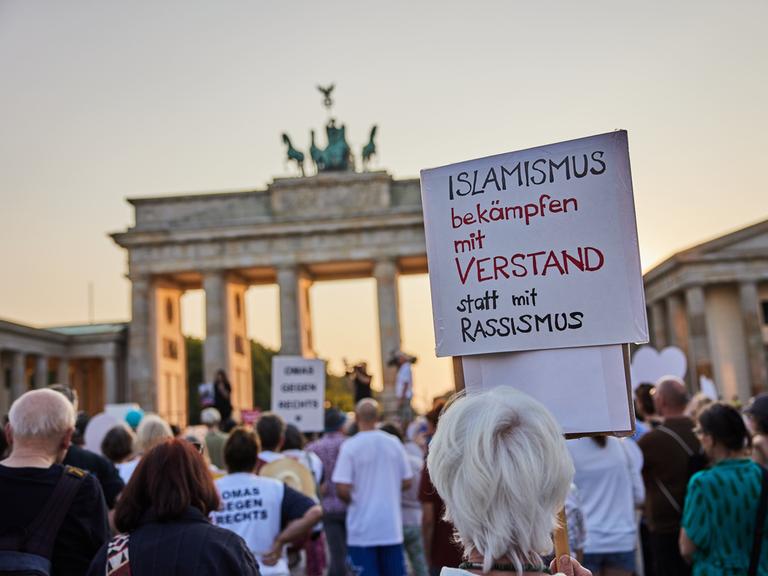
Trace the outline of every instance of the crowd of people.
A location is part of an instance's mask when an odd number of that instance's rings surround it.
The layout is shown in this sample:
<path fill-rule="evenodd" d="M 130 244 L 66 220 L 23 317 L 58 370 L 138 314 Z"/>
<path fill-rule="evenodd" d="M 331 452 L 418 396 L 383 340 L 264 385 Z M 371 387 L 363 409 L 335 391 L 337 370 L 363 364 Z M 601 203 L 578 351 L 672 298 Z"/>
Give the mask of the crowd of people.
<path fill-rule="evenodd" d="M 253 426 L 235 425 L 226 401 L 205 408 L 199 416 L 203 427 L 180 431 L 157 415 L 134 410 L 103 436 L 99 453 L 84 448 L 76 394 L 60 384 L 27 392 L 13 402 L 0 446 L 0 573 L 141 575 L 156 574 L 243 574 L 327 576 L 421 576 L 513 573 L 530 574 L 553 570 L 581 576 L 768 574 L 768 547 L 762 546 L 768 497 L 767 472 L 768 395 L 756 397 L 744 410 L 698 396 L 691 399 L 682 380 L 669 377 L 636 389 L 637 432 L 630 438 L 599 436 L 566 441 L 557 423 L 540 403 L 504 385 L 486 392 L 437 401 L 425 416 L 411 419 L 408 383 L 399 388 L 395 419 L 383 423 L 381 405 L 369 394 L 361 394 L 353 415 L 328 407 L 323 433 L 306 435 L 274 413 L 264 412 Z M 572 556 L 552 557 L 553 537 L 564 502 Z M 231 390 L 224 374 L 217 384 L 225 401 Z M 357 374 L 362 392 L 371 383 L 364 368 Z M 398 367 L 410 362 L 404 354 Z"/>

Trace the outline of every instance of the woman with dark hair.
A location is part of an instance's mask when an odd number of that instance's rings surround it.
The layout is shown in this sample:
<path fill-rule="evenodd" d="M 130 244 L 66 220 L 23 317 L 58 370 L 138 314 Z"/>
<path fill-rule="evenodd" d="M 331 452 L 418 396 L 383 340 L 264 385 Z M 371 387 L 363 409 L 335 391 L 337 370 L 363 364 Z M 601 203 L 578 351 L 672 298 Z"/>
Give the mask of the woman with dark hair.
<path fill-rule="evenodd" d="M 90 566 L 88 576 L 123 575 L 139 576 L 160 574 L 180 576 L 190 574 L 210 576 L 237 574 L 259 575 L 258 565 L 242 539 L 233 532 L 212 525 L 208 518 L 209 513 L 218 509 L 220 500 L 211 476 L 201 455 L 190 443 L 179 439 L 170 439 L 154 447 L 142 458 L 116 506 L 114 522 L 120 534 L 100 549 Z"/>
<path fill-rule="evenodd" d="M 134 434 L 127 425 L 121 424 L 109 430 L 102 441 L 101 446 L 102 454 L 114 464 L 118 464 L 130 459 L 134 451 Z"/>
<path fill-rule="evenodd" d="M 699 415 L 699 425 L 695 431 L 712 466 L 692 476 L 687 489 L 680 534 L 680 551 L 685 558 L 693 561 L 693 576 L 732 574 L 747 574 L 751 556 L 762 484 L 763 470 L 745 455 L 751 440 L 741 415 L 735 408 L 723 403 L 714 403 Z M 762 546 L 757 574 L 768 574 L 768 544 L 761 542 Z"/>

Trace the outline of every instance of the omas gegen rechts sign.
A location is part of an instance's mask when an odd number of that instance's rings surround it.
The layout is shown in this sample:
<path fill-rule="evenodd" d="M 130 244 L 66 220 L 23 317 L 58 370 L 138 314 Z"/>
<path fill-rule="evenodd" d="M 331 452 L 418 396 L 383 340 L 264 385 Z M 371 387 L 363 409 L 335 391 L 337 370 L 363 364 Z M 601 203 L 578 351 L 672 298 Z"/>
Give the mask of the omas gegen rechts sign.
<path fill-rule="evenodd" d="M 271 410 L 281 415 L 286 422 L 295 425 L 303 432 L 316 432 L 324 430 L 325 372 L 325 361 L 315 359 L 307 359 L 297 356 L 273 356 L 272 361 L 272 381 Z"/>
<path fill-rule="evenodd" d="M 648 341 L 626 130 L 421 171 L 421 184 L 436 339 L 438 356 L 457 355 L 639 342 Z"/>

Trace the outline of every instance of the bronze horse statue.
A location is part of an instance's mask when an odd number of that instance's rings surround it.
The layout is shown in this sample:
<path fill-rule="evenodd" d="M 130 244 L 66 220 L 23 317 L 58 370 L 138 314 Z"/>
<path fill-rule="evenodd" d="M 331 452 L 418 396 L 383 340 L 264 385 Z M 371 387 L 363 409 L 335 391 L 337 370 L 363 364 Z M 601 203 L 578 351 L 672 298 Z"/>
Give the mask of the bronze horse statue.
<path fill-rule="evenodd" d="M 302 152 L 294 148 L 287 134 L 283 132 L 282 136 L 282 140 L 287 147 L 287 159 L 295 161 L 298 166 L 301 173 L 302 177 L 305 176 L 304 163 L 305 156 Z"/>
<path fill-rule="evenodd" d="M 375 124 L 371 129 L 369 140 L 367 144 L 363 147 L 361 156 L 362 158 L 363 169 L 367 171 L 368 164 L 370 160 L 377 152 L 376 145 L 374 141 L 375 136 L 377 131 L 377 127 Z"/>

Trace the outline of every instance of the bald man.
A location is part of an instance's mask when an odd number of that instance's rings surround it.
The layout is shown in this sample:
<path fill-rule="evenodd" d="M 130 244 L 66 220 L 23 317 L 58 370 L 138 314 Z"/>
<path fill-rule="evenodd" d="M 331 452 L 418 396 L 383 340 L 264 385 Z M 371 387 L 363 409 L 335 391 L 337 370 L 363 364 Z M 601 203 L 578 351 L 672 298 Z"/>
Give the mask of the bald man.
<path fill-rule="evenodd" d="M 656 412 L 662 419 L 662 423 L 654 429 L 642 436 L 638 442 L 644 456 L 643 475 L 646 491 L 645 515 L 650 534 L 650 542 L 657 576 L 690 574 L 690 567 L 681 557 L 678 545 L 680 523 L 687 485 L 701 450 L 700 444 L 693 431 L 695 423 L 683 414 L 689 399 L 685 384 L 677 377 L 666 377 L 658 381 L 653 392 L 653 399 Z"/>
<path fill-rule="evenodd" d="M 377 429 L 379 406 L 375 400 L 366 397 L 357 403 L 355 413 L 359 432 L 342 444 L 332 477 L 339 497 L 349 503 L 346 517 L 348 558 L 356 573 L 362 576 L 404 576 L 406 572 L 404 561 L 401 504 L 402 491 L 410 487 L 413 475 L 406 453 L 400 441 L 395 437 Z"/>
<path fill-rule="evenodd" d="M 18 398 L 11 407 L 6 432 L 12 444 L 11 455 L 0 463 L 0 570 L 11 569 L 2 562 L 19 562 L 19 552 L 23 550 L 37 562 L 42 558 L 49 560 L 54 574 L 85 574 L 94 555 L 108 538 L 107 509 L 101 489 L 96 479 L 80 469 L 62 466 L 61 462 L 70 446 L 75 424 L 75 412 L 71 403 L 61 394 L 51 390 L 41 389 L 27 392 Z"/>

